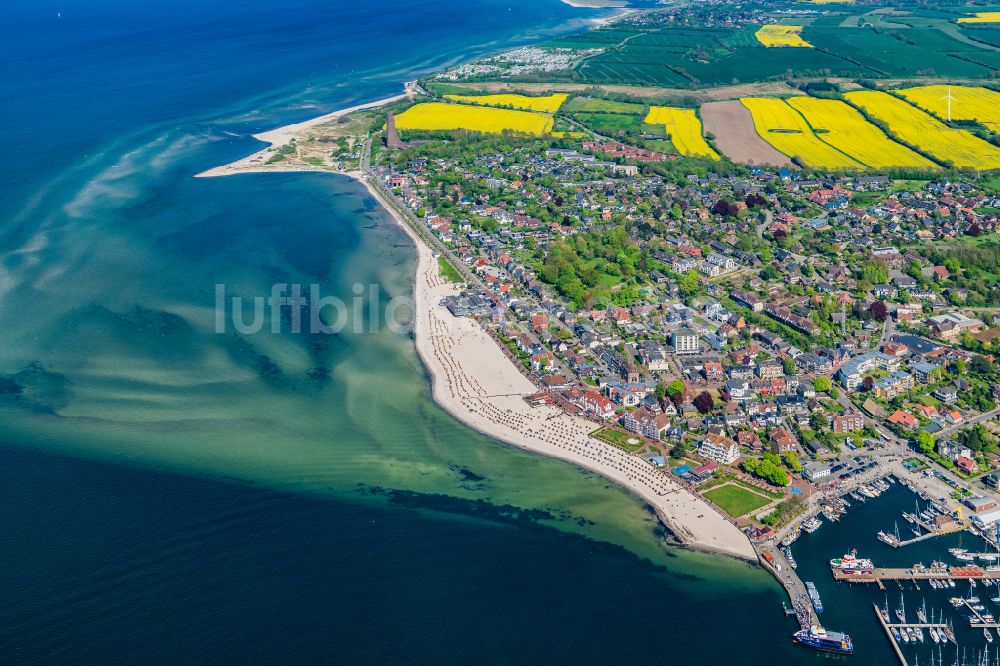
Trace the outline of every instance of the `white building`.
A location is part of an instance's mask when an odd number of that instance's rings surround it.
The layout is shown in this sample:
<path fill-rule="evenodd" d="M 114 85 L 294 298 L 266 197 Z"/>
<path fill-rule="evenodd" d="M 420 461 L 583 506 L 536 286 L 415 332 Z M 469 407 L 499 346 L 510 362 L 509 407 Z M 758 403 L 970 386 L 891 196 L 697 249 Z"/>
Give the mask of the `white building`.
<path fill-rule="evenodd" d="M 673 333 L 672 340 L 675 354 L 698 354 L 700 350 L 699 338 L 698 333 L 691 329 L 687 328 L 680 328 Z"/>
<path fill-rule="evenodd" d="M 803 466 L 803 477 L 810 481 L 814 481 L 831 475 L 831 468 L 827 465 L 814 462 L 810 462 Z"/>
<path fill-rule="evenodd" d="M 971 519 L 979 528 L 990 528 L 1000 520 L 1000 508 L 999 508 L 972 514 Z"/>
<path fill-rule="evenodd" d="M 732 440 L 726 437 L 715 438 L 711 437 L 707 437 L 699 443 L 699 455 L 724 464 L 731 464 L 740 457 L 740 451 L 738 445 Z"/>

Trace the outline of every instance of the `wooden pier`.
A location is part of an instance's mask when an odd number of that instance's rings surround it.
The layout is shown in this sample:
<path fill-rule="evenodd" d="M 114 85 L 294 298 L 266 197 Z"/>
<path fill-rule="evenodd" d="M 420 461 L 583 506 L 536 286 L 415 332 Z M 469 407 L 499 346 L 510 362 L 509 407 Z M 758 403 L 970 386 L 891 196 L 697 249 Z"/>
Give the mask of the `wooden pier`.
<path fill-rule="evenodd" d="M 1000 570 L 987 570 L 979 569 L 972 572 L 973 567 L 952 567 L 950 571 L 933 570 L 929 571 L 916 571 L 912 569 L 896 568 L 874 568 L 870 574 L 857 574 L 849 573 L 839 569 L 832 569 L 833 578 L 838 581 L 862 584 L 876 583 L 880 589 L 884 589 L 883 581 L 888 580 L 899 581 L 907 580 L 916 582 L 934 580 L 1000 580 Z"/>
<path fill-rule="evenodd" d="M 893 548 L 899 548 L 931 539 L 937 537 L 955 533 L 967 529 L 967 526 L 955 522 L 953 526 L 942 528 L 933 528 L 925 523 L 919 523 L 917 524 L 926 531 L 923 535 L 907 540 L 897 542 L 890 544 Z"/>
<path fill-rule="evenodd" d="M 1000 628 L 1000 623 L 996 622 L 987 622 L 979 610 L 974 609 L 972 604 L 968 600 L 963 599 L 965 605 L 978 620 L 974 622 L 970 622 L 970 627 L 978 629 L 981 628 L 991 628 L 995 629 Z"/>
<path fill-rule="evenodd" d="M 909 666 L 898 644 L 893 637 L 891 629 L 885 620 L 877 604 L 873 604 L 873 608 L 877 618 L 884 631 L 889 642 L 892 646 L 899 661 L 902 666 Z"/>

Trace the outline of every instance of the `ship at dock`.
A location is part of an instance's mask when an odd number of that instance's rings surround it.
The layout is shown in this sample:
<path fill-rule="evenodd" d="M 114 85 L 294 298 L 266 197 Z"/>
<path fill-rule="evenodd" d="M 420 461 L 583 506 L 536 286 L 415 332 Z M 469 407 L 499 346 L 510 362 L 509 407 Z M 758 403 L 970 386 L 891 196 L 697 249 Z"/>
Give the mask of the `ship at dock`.
<path fill-rule="evenodd" d="M 811 580 L 804 583 L 814 608 L 817 613 L 822 613 L 824 609 L 822 603 L 821 598 L 815 585 Z"/>
<path fill-rule="evenodd" d="M 864 558 L 858 558 L 856 549 L 840 558 L 830 559 L 830 564 L 831 568 L 841 570 L 848 574 L 871 574 L 874 568 L 872 561 Z"/>
<path fill-rule="evenodd" d="M 850 636 L 845 633 L 830 631 L 818 626 L 812 626 L 807 629 L 803 629 L 793 634 L 793 642 L 818 650 L 842 654 L 853 654 L 853 646 Z"/>

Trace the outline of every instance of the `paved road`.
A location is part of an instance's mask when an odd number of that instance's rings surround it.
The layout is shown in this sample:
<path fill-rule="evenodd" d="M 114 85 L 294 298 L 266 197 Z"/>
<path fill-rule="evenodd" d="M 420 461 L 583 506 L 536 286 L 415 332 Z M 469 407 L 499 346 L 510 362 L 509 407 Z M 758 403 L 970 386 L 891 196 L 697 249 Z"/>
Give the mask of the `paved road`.
<path fill-rule="evenodd" d="M 1000 416 L 1000 407 L 989 412 L 986 412 L 957 424 L 941 430 L 935 435 L 938 437 L 947 436 L 964 428 L 989 421 Z"/>

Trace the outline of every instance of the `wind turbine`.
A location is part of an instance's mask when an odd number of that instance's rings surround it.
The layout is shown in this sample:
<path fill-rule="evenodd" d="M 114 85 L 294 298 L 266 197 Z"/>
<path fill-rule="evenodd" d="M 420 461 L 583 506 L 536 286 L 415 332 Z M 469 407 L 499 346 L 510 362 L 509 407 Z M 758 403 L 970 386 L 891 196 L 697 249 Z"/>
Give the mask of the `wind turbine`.
<path fill-rule="evenodd" d="M 939 99 L 947 99 L 947 119 L 949 122 L 952 120 L 951 105 L 954 98 L 951 92 L 950 86 L 948 86 L 947 91 L 947 95 Z"/>

